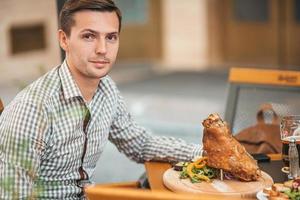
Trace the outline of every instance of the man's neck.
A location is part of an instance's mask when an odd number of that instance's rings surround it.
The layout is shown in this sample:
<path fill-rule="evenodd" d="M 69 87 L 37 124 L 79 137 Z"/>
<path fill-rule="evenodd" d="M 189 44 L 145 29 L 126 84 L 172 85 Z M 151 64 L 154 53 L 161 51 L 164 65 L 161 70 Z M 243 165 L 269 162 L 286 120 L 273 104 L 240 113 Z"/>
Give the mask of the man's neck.
<path fill-rule="evenodd" d="M 76 83 L 83 97 L 86 102 L 90 102 L 92 99 L 96 91 L 100 81 L 100 79 L 93 78 L 87 79 L 86 77 L 82 77 L 80 74 L 80 73 L 76 68 L 69 66 L 68 66 L 72 76 Z"/>
<path fill-rule="evenodd" d="M 80 78 L 74 76 L 75 81 L 78 86 L 81 93 L 83 97 L 86 102 L 90 102 L 92 99 L 96 91 L 100 80 L 95 79 L 87 80 L 80 80 Z"/>

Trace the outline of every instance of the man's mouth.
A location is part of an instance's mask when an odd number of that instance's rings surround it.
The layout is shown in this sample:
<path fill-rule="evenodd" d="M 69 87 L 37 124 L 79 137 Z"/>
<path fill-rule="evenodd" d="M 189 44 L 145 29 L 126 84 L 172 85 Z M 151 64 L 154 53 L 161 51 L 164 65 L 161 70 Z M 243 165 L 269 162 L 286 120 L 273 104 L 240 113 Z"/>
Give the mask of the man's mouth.
<path fill-rule="evenodd" d="M 90 62 L 96 64 L 108 64 L 109 62 L 109 60 L 92 60 L 88 62 Z"/>

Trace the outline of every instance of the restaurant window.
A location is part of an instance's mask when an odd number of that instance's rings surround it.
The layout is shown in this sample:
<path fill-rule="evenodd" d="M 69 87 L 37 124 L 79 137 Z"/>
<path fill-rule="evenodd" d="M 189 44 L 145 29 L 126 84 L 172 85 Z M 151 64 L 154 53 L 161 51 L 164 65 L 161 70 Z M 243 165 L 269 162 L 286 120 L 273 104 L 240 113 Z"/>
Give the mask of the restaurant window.
<path fill-rule="evenodd" d="M 269 0 L 235 0 L 234 3 L 234 15 L 235 19 L 239 21 L 250 22 L 264 22 L 268 21 L 269 13 L 268 4 L 269 6 Z"/>
<path fill-rule="evenodd" d="M 126 24 L 143 25 L 147 23 L 148 19 L 149 1 L 147 0 L 125 0 L 127 1 L 121 0 L 115 0 L 116 5 L 118 5 L 122 11 L 122 19 L 125 25 Z"/>
<path fill-rule="evenodd" d="M 297 23 L 300 23 L 300 0 L 294 0 L 295 5 L 294 3 L 295 18 Z"/>
<path fill-rule="evenodd" d="M 21 53 L 28 52 L 35 50 L 44 50 L 46 47 L 46 45 L 45 28 L 43 24 L 37 24 L 33 25 L 29 25 L 23 26 L 25 25 L 16 26 L 12 26 L 9 31 L 10 36 L 10 40 L 11 52 L 13 55 Z"/>

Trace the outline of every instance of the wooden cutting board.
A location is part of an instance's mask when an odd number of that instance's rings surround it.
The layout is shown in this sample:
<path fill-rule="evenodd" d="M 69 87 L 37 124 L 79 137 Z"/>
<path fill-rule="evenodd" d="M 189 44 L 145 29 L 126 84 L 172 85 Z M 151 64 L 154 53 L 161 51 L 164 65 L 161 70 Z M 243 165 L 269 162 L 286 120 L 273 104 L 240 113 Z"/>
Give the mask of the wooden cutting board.
<path fill-rule="evenodd" d="M 190 179 L 179 179 L 180 172 L 176 171 L 172 168 L 166 171 L 163 176 L 163 181 L 166 187 L 175 192 L 181 192 L 202 193 L 216 195 L 223 195 L 241 198 L 256 198 L 256 193 L 264 188 L 272 185 L 273 181 L 271 177 L 266 173 L 262 171 L 262 177 L 257 181 L 247 182 L 243 182 L 236 180 L 225 180 L 223 181 L 215 179 L 209 183 L 205 182 L 197 183 L 191 183 Z"/>

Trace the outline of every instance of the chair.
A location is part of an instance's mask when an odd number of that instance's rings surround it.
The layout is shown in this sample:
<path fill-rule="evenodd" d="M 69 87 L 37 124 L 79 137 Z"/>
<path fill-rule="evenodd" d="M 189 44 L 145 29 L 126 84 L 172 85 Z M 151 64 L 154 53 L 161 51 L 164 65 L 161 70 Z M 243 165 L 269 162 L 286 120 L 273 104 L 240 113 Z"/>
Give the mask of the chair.
<path fill-rule="evenodd" d="M 3 110 L 4 110 L 4 106 L 0 98 L 0 116 Z"/>
<path fill-rule="evenodd" d="M 233 134 L 237 133 L 243 129 L 256 123 L 256 113 L 261 105 L 265 103 L 270 103 L 280 118 L 285 115 L 300 114 L 300 71 L 269 70 L 265 69 L 241 68 L 231 68 L 229 75 L 229 89 L 225 114 L 225 119 L 231 127 Z M 264 118 L 268 119 L 268 112 Z"/>
<path fill-rule="evenodd" d="M 85 191 L 89 200 L 205 200 L 220 199 L 220 196 L 212 195 L 199 194 L 181 193 L 177 193 L 161 191 L 155 191 L 139 189 L 128 188 L 124 188 L 116 186 L 99 185 L 97 186 L 90 186 L 85 189 Z M 222 199 L 238 199 L 236 198 L 222 196 L 221 200 Z"/>

